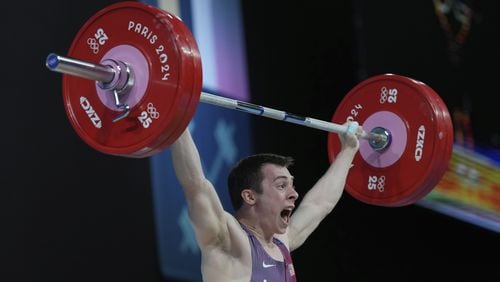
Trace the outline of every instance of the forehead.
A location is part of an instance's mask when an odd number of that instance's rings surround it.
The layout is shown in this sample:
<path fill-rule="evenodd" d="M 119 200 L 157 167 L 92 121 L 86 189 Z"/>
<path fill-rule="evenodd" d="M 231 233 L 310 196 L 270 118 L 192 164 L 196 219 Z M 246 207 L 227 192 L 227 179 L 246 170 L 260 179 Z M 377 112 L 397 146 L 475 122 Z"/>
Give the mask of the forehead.
<path fill-rule="evenodd" d="M 265 180 L 266 179 L 267 179 L 271 181 L 282 178 L 293 179 L 293 176 L 292 176 L 287 168 L 273 164 L 264 164 L 262 167 L 262 172 Z"/>

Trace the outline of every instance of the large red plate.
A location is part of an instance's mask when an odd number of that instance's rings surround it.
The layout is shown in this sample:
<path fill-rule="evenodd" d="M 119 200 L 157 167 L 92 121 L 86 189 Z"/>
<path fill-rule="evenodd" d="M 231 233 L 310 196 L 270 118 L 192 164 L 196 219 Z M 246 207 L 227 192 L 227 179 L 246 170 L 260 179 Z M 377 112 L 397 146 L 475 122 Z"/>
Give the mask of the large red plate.
<path fill-rule="evenodd" d="M 129 157 L 147 157 L 161 150 L 177 139 L 191 119 L 198 104 L 200 93 L 202 72 L 199 54 L 192 35 L 180 19 L 157 8 L 140 2 L 123 2 L 108 6 L 91 17 L 79 31 L 70 48 L 67 56 L 90 62 L 101 63 L 105 54 L 113 53 L 128 63 L 135 61 L 138 57 L 136 53 L 125 51 L 129 49 L 137 50 L 145 64 L 130 65 L 136 75 L 135 88 L 145 84 L 145 90 L 139 91 L 131 90 L 129 96 L 123 96 L 122 104 L 135 101 L 128 117 L 117 122 L 111 121 L 121 112 L 106 105 L 102 96 L 97 95 L 96 82 L 68 75 L 63 76 L 63 96 L 67 114 L 74 129 L 83 140 L 92 147 L 104 153 Z M 85 102 L 83 107 L 81 102 L 82 98 Z"/>
<path fill-rule="evenodd" d="M 344 97 L 332 118 L 332 122 L 341 124 L 348 120 L 355 120 L 362 125 L 365 131 L 370 132 L 374 126 L 388 128 L 392 136 L 392 142 L 386 150 L 379 152 L 371 148 L 367 140 L 360 140 L 360 152 L 356 156 L 346 182 L 346 191 L 354 197 L 366 203 L 383 206 L 399 206 L 411 204 L 426 195 L 438 182 L 445 170 L 451 155 L 453 132 L 448 112 L 445 105 L 436 93 L 429 87 L 423 83 L 407 77 L 391 74 L 384 74 L 367 79 L 356 86 Z M 333 161 L 340 148 L 337 134 L 332 133 L 328 134 L 328 146 L 329 160 Z"/>

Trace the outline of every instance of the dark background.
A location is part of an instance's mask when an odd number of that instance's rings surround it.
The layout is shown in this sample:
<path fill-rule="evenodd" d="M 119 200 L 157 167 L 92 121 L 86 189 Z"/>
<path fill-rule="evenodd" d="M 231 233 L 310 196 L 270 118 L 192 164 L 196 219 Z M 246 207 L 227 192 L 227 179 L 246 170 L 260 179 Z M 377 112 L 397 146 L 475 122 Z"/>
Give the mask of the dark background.
<path fill-rule="evenodd" d="M 1 146 L 3 150 L 0 177 L 0 281 L 166 281 L 159 272 L 148 160 L 114 157 L 94 151 L 77 137 L 66 116 L 61 95 L 61 76 L 45 69 L 45 58 L 51 52 L 65 54 L 78 30 L 90 16 L 114 1 L 6 1 L 1 16 L 3 63 L 3 114 Z M 431 1 L 346 1 L 332 3 L 296 4 L 284 1 L 243 1 L 250 84 L 253 102 L 306 116 L 329 120 L 342 97 L 361 80 L 376 74 L 388 72 L 411 76 L 432 85 L 450 106 L 472 110 L 478 138 L 483 143 L 497 146 L 493 104 L 487 100 L 499 91 L 494 82 L 498 74 L 498 59 L 493 42 L 498 24 L 494 16 L 499 10 L 497 1 L 482 1 L 468 41 L 458 54 L 463 60 L 457 63 L 450 60 L 445 34 L 438 24 Z M 298 281 L 499 281 L 499 235 L 414 205 L 398 208 L 385 208 L 363 204 L 345 193 L 335 210 L 302 247 L 293 254 Z M 257 117 L 253 121 L 256 151 L 270 151 L 294 156 L 297 164 L 292 168 L 298 188 L 302 195 L 327 168 L 327 134 L 316 130 Z"/>

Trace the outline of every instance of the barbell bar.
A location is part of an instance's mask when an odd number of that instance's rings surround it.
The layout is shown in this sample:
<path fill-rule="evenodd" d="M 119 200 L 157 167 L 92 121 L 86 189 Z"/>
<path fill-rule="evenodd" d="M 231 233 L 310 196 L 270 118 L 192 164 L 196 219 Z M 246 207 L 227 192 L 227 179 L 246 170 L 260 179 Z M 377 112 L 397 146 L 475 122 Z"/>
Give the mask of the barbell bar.
<path fill-rule="evenodd" d="M 363 125 L 363 132 L 360 137 L 369 142 L 360 142 L 360 148 L 346 181 L 346 191 L 357 199 L 369 204 L 394 207 L 412 204 L 429 193 L 440 180 L 446 169 L 451 156 L 453 141 L 453 129 L 449 113 L 444 102 L 434 90 L 423 82 L 409 77 L 393 74 L 376 75 L 361 82 L 348 92 L 337 107 L 330 122 L 291 114 L 286 112 L 211 94 L 202 91 L 202 73 L 201 60 L 197 45 L 191 32 L 178 17 L 156 7 L 139 2 L 121 2 L 106 7 L 87 20 L 74 39 L 66 57 L 52 53 L 48 55 L 45 63 L 49 70 L 64 74 L 62 79 L 64 104 L 68 118 L 76 132 L 87 144 L 103 153 L 120 156 L 140 158 L 154 155 L 170 145 L 181 135 L 191 120 L 199 102 L 210 104 L 322 130 L 328 132 L 328 159 L 333 162 L 342 145 L 336 135 L 355 131 L 358 123 Z"/>
<path fill-rule="evenodd" d="M 133 86 L 133 70 L 126 62 L 116 61 L 114 65 L 107 65 L 88 62 L 51 53 L 47 56 L 46 63 L 47 68 L 53 71 L 65 74 L 72 75 L 91 80 L 95 80 L 100 88 L 118 93 L 121 93 L 125 84 L 128 88 Z M 334 133 L 341 134 L 349 133 L 355 135 L 357 127 L 357 122 L 353 122 L 352 126 L 346 125 L 342 125 L 309 117 L 304 117 L 279 110 L 238 100 L 220 96 L 205 92 L 201 92 L 200 97 L 200 102 L 265 117 Z M 381 151 L 385 149 L 390 144 L 391 136 L 389 131 L 380 127 L 376 127 L 370 132 L 362 131 L 359 137 L 368 140 L 370 145 L 374 150 Z M 114 95 L 117 107 L 120 108 L 119 95 Z M 123 114 L 114 119 L 115 122 L 123 118 Z M 113 83 L 113 81 L 123 81 L 120 83 Z M 125 79 L 116 79 L 116 77 L 123 78 Z"/>

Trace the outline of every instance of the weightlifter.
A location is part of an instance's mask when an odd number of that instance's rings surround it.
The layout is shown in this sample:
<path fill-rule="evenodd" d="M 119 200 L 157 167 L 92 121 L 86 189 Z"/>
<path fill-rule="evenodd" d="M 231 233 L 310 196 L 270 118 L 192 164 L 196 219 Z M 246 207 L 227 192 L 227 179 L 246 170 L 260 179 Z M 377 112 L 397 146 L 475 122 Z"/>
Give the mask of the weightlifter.
<path fill-rule="evenodd" d="M 174 168 L 187 198 L 189 214 L 202 254 L 201 268 L 204 281 L 297 281 L 290 253 L 300 247 L 336 205 L 347 183 L 347 192 L 357 189 L 356 198 L 371 204 L 393 207 L 407 205 L 419 200 L 433 189 L 447 169 L 453 147 L 453 127 L 447 107 L 438 94 L 424 83 L 412 78 L 389 73 L 367 79 L 356 86 L 341 101 L 332 120 L 357 120 L 343 125 L 295 115 L 282 111 L 202 92 L 202 74 L 200 53 L 193 35 L 179 18 L 145 3 L 127 1 L 109 6 L 90 18 L 74 39 L 67 57 L 51 54 L 46 58 L 46 66 L 51 70 L 70 75 L 64 78 L 63 96 L 67 114 L 74 129 L 90 146 L 102 152 L 118 156 L 139 158 L 150 157 L 171 145 Z M 230 173 L 228 181 L 229 192 L 235 213 L 225 212 L 213 185 L 204 176 L 198 151 L 187 128 L 199 102 L 201 102 L 335 133 L 329 135 L 329 151 L 338 151 L 326 172 L 306 194 L 295 210 L 295 204 L 299 196 L 294 187 L 294 179 L 288 169 L 293 163 L 293 158 L 271 154 L 254 154 L 238 162 Z M 353 160 L 357 168 L 347 177 Z M 359 137 L 368 140 L 367 146 L 359 144 Z M 356 122 L 362 123 L 370 132 L 365 132 Z M 400 166 L 409 172 L 402 175 Z M 359 149 L 361 158 L 354 159 Z M 399 161 L 395 169 L 390 166 Z M 351 183 L 351 178 L 360 181 Z"/>
<path fill-rule="evenodd" d="M 195 231 L 197 241 L 202 252 L 201 270 L 204 281 L 246 281 L 297 281 L 290 253 L 301 246 L 308 237 L 334 208 L 342 194 L 351 163 L 359 148 L 358 136 L 363 132 L 362 127 L 350 123 L 346 124 L 351 133 L 339 134 L 341 149 L 327 171 L 305 195 L 299 206 L 295 210 L 295 203 L 299 196 L 294 186 L 294 179 L 287 167 L 293 164 L 293 158 L 272 154 L 256 154 L 243 159 L 234 166 L 228 177 L 228 188 L 235 214 L 231 214 L 225 211 L 213 185 L 204 175 L 198 151 L 188 129 L 171 145 L 172 158 L 176 174 L 183 188 L 188 204 L 189 216 Z"/>

